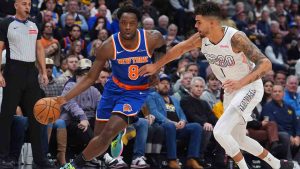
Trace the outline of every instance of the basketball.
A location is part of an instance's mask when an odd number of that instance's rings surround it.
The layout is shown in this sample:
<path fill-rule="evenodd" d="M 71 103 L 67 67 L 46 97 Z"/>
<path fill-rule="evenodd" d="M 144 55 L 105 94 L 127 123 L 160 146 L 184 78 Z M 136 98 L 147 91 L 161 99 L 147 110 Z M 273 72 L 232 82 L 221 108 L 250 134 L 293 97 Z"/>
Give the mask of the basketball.
<path fill-rule="evenodd" d="M 42 124 L 47 125 L 47 124 L 55 122 L 60 116 L 60 105 L 52 98 L 43 98 L 39 100 L 38 100 L 34 106 L 34 115 L 37 121 Z"/>

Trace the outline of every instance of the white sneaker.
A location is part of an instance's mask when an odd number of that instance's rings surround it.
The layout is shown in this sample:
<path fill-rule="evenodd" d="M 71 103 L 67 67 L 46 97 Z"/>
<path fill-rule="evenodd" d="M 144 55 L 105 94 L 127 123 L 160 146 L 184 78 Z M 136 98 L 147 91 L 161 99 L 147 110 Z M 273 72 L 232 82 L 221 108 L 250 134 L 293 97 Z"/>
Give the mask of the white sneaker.
<path fill-rule="evenodd" d="M 104 160 L 105 165 L 109 167 L 110 167 L 118 163 L 118 160 L 113 158 L 107 153 L 106 153 L 103 158 Z"/>
<path fill-rule="evenodd" d="M 118 162 L 116 165 L 117 168 L 126 168 L 129 166 L 123 161 L 123 157 L 121 156 L 120 156 L 116 158 Z"/>
<path fill-rule="evenodd" d="M 146 158 L 144 156 L 140 156 L 142 157 L 139 157 L 133 160 L 131 164 L 131 168 L 138 168 L 136 169 L 143 168 L 150 168 L 150 165 L 146 163 Z"/>

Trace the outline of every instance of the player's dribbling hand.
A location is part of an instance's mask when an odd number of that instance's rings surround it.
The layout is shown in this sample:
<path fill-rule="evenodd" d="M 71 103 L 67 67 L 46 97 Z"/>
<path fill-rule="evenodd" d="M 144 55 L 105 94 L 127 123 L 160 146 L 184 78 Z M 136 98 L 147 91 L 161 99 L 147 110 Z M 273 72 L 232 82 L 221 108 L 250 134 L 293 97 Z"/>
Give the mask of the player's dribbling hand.
<path fill-rule="evenodd" d="M 83 130 L 84 133 L 88 128 L 89 124 L 89 121 L 87 120 L 81 120 L 79 124 L 78 123 L 78 128 Z"/>
<path fill-rule="evenodd" d="M 67 101 L 64 96 L 57 96 L 59 97 L 55 97 L 54 100 L 61 106 L 67 102 Z"/>
<path fill-rule="evenodd" d="M 155 74 L 158 70 L 159 68 L 155 65 L 157 64 L 147 64 L 139 68 L 139 76 L 149 76 Z"/>
<path fill-rule="evenodd" d="M 242 84 L 238 81 L 234 80 L 227 80 L 222 84 L 222 88 L 228 93 L 233 93 L 231 92 L 239 90 L 242 86 L 239 84 Z"/>
<path fill-rule="evenodd" d="M 49 82 L 48 77 L 46 73 L 44 73 L 40 75 L 40 81 L 43 86 L 46 86 L 48 83 Z"/>
<path fill-rule="evenodd" d="M 0 74 L 0 87 L 5 87 L 6 85 L 5 79 L 4 78 L 1 72 Z"/>

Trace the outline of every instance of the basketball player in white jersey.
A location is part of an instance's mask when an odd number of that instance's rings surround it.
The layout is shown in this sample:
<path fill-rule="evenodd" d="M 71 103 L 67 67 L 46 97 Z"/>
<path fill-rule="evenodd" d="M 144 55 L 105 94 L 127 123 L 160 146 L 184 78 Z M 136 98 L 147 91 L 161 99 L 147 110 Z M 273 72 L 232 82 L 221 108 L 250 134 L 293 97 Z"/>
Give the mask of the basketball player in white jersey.
<path fill-rule="evenodd" d="M 266 162 L 274 169 L 293 169 L 293 161 L 281 160 L 277 159 L 257 142 L 246 135 L 246 122 L 251 120 L 251 112 L 261 100 L 264 93 L 261 78 L 265 73 L 272 69 L 271 63 L 251 41 L 247 37 L 244 33 L 230 27 L 225 27 L 221 26 L 220 21 L 221 15 L 219 5 L 208 1 L 197 8 L 195 18 L 196 22 L 195 27 L 199 31 L 185 41 L 180 43 L 174 47 L 163 57 L 156 63 L 143 66 L 139 69 L 140 76 L 146 76 L 151 75 L 159 71 L 162 66 L 194 48 L 201 48 L 201 51 L 209 62 L 213 72 L 221 82 L 225 91 L 224 98 L 224 112 L 214 128 L 214 134 L 215 138 L 225 150 L 228 155 L 234 160 L 241 169 L 249 169 L 240 150 L 244 150 L 258 157 Z"/>

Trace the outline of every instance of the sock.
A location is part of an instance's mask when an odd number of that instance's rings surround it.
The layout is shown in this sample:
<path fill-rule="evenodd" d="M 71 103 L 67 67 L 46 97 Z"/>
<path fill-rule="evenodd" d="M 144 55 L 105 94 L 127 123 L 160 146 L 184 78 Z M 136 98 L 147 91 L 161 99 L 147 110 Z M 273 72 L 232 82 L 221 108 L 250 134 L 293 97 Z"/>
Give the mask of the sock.
<path fill-rule="evenodd" d="M 267 155 L 263 160 L 267 163 L 273 168 L 275 169 L 279 169 L 280 167 L 280 160 L 279 160 L 276 158 L 270 153 L 267 154 Z"/>
<path fill-rule="evenodd" d="M 72 163 L 78 167 L 83 167 L 87 161 L 85 159 L 82 153 L 80 154 L 76 157 Z"/>
<path fill-rule="evenodd" d="M 237 163 L 238 167 L 241 169 L 249 169 L 244 158 L 238 162 Z"/>

